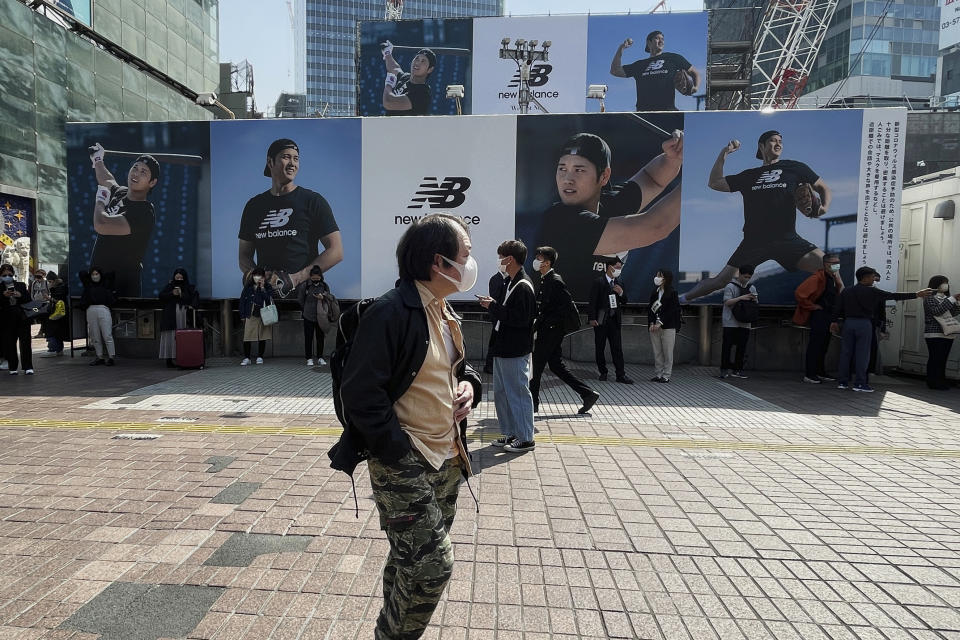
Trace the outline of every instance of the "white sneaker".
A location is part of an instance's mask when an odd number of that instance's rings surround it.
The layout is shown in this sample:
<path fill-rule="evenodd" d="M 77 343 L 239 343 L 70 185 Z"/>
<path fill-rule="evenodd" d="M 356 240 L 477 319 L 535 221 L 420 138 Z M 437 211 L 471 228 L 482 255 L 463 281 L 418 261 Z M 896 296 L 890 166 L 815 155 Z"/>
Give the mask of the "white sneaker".
<path fill-rule="evenodd" d="M 245 358 L 241 361 L 240 365 L 243 366 L 247 366 L 251 364 L 251 360 L 249 358 Z"/>
<path fill-rule="evenodd" d="M 257 357 L 256 360 L 256 364 L 259 365 L 263 364 L 264 362 L 264 361 L 262 357 Z"/>
<path fill-rule="evenodd" d="M 4 360 L 5 361 L 0 362 L 0 370 L 8 370 L 9 366 L 8 362 Z"/>
<path fill-rule="evenodd" d="M 314 367 L 315 365 L 314 360 L 312 359 L 308 359 L 306 363 L 306 366 L 309 367 Z"/>
<path fill-rule="evenodd" d="M 34 369 L 30 368 L 32 369 L 26 369 L 25 371 L 25 375 L 34 375 Z"/>
<path fill-rule="evenodd" d="M 322 357 L 318 359 L 318 366 L 326 366 L 327 364 L 327 362 Z"/>
<path fill-rule="evenodd" d="M 9 370 L 9 375 L 18 375 L 18 370 Z"/>

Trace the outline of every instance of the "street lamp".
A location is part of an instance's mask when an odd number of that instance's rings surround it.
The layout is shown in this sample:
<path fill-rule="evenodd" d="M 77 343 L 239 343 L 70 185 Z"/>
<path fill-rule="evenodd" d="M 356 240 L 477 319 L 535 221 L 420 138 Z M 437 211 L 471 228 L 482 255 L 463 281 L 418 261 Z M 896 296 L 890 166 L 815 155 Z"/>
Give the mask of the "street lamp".
<path fill-rule="evenodd" d="M 462 115 L 461 100 L 465 95 L 464 85 L 456 84 L 446 86 L 446 99 L 454 99 L 456 102 L 457 115 Z"/>
<path fill-rule="evenodd" d="M 501 40 L 501 47 L 499 51 L 499 58 L 512 60 L 517 63 L 519 75 L 518 104 L 520 112 L 524 114 L 529 113 L 529 106 L 531 102 L 535 103 L 544 113 L 548 112 L 531 93 L 529 84 L 530 78 L 530 68 L 534 62 L 549 61 L 549 52 L 552 42 L 548 40 L 541 43 L 537 40 L 528 40 L 521 38 L 515 39 L 513 47 L 510 46 L 510 38 L 506 37 Z"/>
<path fill-rule="evenodd" d="M 221 109 L 227 113 L 230 119 L 236 119 L 236 114 L 219 101 L 216 93 L 212 92 L 202 92 L 197 94 L 195 101 L 199 106 L 215 106 Z"/>
<path fill-rule="evenodd" d="M 591 99 L 595 99 L 599 100 L 600 106 L 600 112 L 605 112 L 605 98 L 608 87 L 603 84 L 592 84 L 588 86 L 586 98 Z"/>

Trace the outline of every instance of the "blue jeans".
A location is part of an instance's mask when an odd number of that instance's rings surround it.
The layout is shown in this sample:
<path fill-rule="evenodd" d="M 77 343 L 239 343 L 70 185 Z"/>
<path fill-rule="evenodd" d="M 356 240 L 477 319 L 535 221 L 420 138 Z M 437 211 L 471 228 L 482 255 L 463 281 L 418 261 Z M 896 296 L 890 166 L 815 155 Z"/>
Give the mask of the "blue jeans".
<path fill-rule="evenodd" d="M 861 385 L 867 384 L 867 371 L 869 363 L 872 337 L 874 330 L 872 320 L 867 318 L 849 318 L 844 321 L 842 332 L 842 346 L 839 365 L 838 381 L 842 383 L 849 383 L 850 375 L 851 357 L 855 363 L 855 375 L 854 384 Z"/>
<path fill-rule="evenodd" d="M 63 340 L 56 338 L 52 337 L 48 337 L 47 340 L 48 352 L 58 353 L 63 351 L 64 345 Z"/>
<path fill-rule="evenodd" d="M 534 440 L 533 411 L 533 400 L 529 385 L 528 374 L 530 370 L 530 356 L 512 358 L 494 357 L 493 370 L 494 398 L 496 412 L 502 434 L 508 437 L 515 437 L 525 442 Z"/>

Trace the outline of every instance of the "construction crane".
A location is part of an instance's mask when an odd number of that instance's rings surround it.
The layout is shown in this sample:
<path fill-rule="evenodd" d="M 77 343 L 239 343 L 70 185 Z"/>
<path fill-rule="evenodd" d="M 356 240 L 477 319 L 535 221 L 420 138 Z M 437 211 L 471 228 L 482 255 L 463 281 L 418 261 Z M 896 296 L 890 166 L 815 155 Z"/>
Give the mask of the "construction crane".
<path fill-rule="evenodd" d="M 752 79 L 749 95 L 750 106 L 755 109 L 793 109 L 808 80 L 831 19 L 838 4 L 838 0 L 770 0 L 760 27 L 755 36 L 752 71 Z"/>
<path fill-rule="evenodd" d="M 666 0 L 658 0 L 654 7 L 648 12 L 651 14 L 656 13 L 660 8 L 664 13 L 668 13 L 669 11 Z"/>
<path fill-rule="evenodd" d="M 384 20 L 399 20 L 402 18 L 403 4 L 403 0 L 386 0 L 385 5 L 385 13 Z"/>

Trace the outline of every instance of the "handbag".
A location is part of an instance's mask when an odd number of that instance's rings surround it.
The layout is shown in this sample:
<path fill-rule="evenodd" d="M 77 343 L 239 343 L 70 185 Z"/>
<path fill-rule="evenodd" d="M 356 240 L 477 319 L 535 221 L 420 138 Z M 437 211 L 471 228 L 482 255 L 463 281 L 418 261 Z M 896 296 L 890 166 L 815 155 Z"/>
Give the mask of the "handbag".
<path fill-rule="evenodd" d="M 960 334 L 960 320 L 948 310 L 938 315 L 935 315 L 934 318 L 941 326 L 944 335 L 951 335 Z"/>
<path fill-rule="evenodd" d="M 49 311 L 49 301 L 35 301 L 20 304 L 20 306 L 27 318 L 33 318 L 42 315 L 46 315 Z"/>
<path fill-rule="evenodd" d="M 50 315 L 48 319 L 52 321 L 58 320 L 65 317 L 66 313 L 65 304 L 63 300 L 57 300 L 53 311 Z"/>
<path fill-rule="evenodd" d="M 260 309 L 260 317 L 263 325 L 268 326 L 278 322 L 278 311 L 276 306 L 273 302 L 261 308 Z"/>

